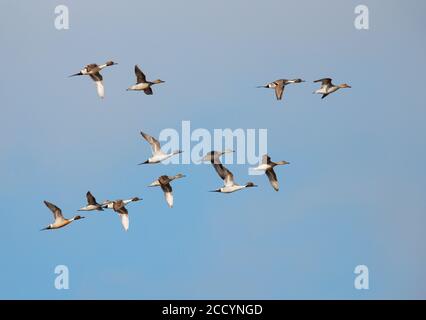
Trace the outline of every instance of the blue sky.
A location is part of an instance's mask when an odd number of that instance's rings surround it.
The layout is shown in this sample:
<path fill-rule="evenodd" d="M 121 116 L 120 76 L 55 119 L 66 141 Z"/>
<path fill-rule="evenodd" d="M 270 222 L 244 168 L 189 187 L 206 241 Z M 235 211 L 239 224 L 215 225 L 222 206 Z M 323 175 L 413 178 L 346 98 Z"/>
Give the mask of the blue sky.
<path fill-rule="evenodd" d="M 313 299 L 426 299 L 425 195 L 426 181 L 425 105 L 423 94 L 426 48 L 423 37 L 426 4 L 422 1 L 267 1 L 189 1 L 122 1 L 106 5 L 103 1 L 0 1 L 0 39 L 2 46 L 0 165 L 2 209 L 0 298 L 35 299 L 184 299 L 188 298 Z M 280 193 L 273 192 L 265 176 L 251 177 L 260 187 L 229 195 L 207 193 L 222 184 L 209 165 L 175 165 L 135 166 L 149 155 L 149 147 L 139 136 L 140 129 L 157 136 L 163 128 L 180 128 L 182 120 L 190 120 L 192 128 L 268 128 L 268 150 L 273 159 L 290 161 L 292 165 L 276 169 L 281 185 Z M 114 212 L 86 213 L 86 218 L 58 231 L 40 233 L 39 229 L 51 222 L 51 214 L 41 201 L 48 200 L 60 206 L 68 217 L 84 204 L 86 191 L 90 189 L 99 200 L 140 196 L 145 200 L 129 206 L 131 229 L 124 233 Z M 100 100 L 90 79 L 66 77 L 90 62 L 101 63 L 111 58 L 120 64 L 103 71 L 107 98 Z M 174 182 L 175 207 L 168 210 L 160 190 L 145 187 L 161 174 L 186 173 L 187 178 Z M 154 96 L 124 90 L 134 82 L 133 65 L 138 63 L 150 79 L 161 78 L 167 82 L 154 88 Z M 324 100 L 310 93 L 318 87 L 310 81 L 327 76 L 352 85 L 352 89 L 341 91 Z M 305 79 L 309 82 L 289 87 L 284 100 L 277 103 L 271 90 L 254 89 L 258 85 L 283 77 Z M 370 267 L 370 290 L 354 290 L 354 267 L 363 263 Z M 370 31 L 354 29 L 354 7 L 362 3 L 370 8 Z M 56 31 L 54 8 L 63 3 L 70 9 L 70 30 Z M 56 290 L 54 268 L 63 263 L 70 271 L 70 290 Z M 239 182 L 248 180 L 247 165 L 229 165 Z"/>

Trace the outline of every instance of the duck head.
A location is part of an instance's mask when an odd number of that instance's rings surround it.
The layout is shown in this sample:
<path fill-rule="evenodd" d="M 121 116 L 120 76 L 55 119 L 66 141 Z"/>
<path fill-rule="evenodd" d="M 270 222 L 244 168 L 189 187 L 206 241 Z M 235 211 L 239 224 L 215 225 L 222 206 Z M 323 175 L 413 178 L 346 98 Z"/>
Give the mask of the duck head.
<path fill-rule="evenodd" d="M 257 187 L 257 185 L 256 185 L 252 182 L 248 182 L 245 186 L 246 188 L 253 187 Z"/>

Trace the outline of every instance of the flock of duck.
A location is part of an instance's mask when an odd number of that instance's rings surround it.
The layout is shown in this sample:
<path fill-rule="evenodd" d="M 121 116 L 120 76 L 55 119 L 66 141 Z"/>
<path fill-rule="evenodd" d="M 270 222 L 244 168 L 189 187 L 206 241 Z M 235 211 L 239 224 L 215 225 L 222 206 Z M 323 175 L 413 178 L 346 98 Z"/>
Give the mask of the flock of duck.
<path fill-rule="evenodd" d="M 220 157 L 226 153 L 235 152 L 232 150 L 226 150 L 224 151 L 211 151 L 204 156 L 201 161 L 210 162 L 217 173 L 223 181 L 223 186 L 211 192 L 232 193 L 247 188 L 258 187 L 252 181 L 241 185 L 235 182 L 233 173 L 221 163 Z M 141 201 L 143 199 L 136 197 L 127 199 L 109 200 L 99 203 L 89 190 L 86 194 L 87 204 L 77 211 L 104 211 L 104 209 L 111 209 L 119 215 L 123 228 L 127 231 L 129 227 L 129 215 L 126 206 L 133 202 Z M 104 98 L 104 91 L 103 78 L 100 71 L 109 66 L 116 65 L 114 61 L 108 61 L 102 65 L 94 64 L 90 64 L 86 66 L 80 71 L 70 76 L 88 75 L 95 82 L 99 98 Z M 178 150 L 167 153 L 163 152 L 159 141 L 147 133 L 141 132 L 141 136 L 150 144 L 152 151 L 152 155 L 145 161 L 139 164 L 156 164 L 183 152 Z M 263 155 L 261 163 L 254 170 L 263 171 L 268 178 L 271 185 L 275 191 L 279 191 L 279 183 L 274 168 L 276 166 L 290 164 L 286 161 L 273 162 L 269 156 Z M 170 183 L 175 180 L 185 177 L 185 175 L 179 173 L 173 176 L 162 175 L 148 186 L 151 187 L 161 187 L 167 204 L 171 209 L 173 206 L 173 197 L 172 188 Z M 64 217 L 60 208 L 48 201 L 44 201 L 45 205 L 53 212 L 54 222 L 41 230 L 57 229 L 61 228 L 77 220 L 83 219 L 83 216 L 77 215 L 72 218 L 68 219 Z M 152 81 L 148 81 L 145 75 L 139 67 L 135 65 L 136 84 L 129 87 L 127 90 L 143 91 L 148 95 L 153 95 L 152 86 L 155 84 L 165 83 L 159 79 Z M 276 99 L 281 101 L 285 87 L 289 84 L 301 83 L 306 81 L 300 79 L 278 79 L 257 88 L 270 88 L 275 90 Z M 312 93 L 322 95 L 322 99 L 342 88 L 352 88 L 347 84 L 334 85 L 331 78 L 325 78 L 314 81 L 314 83 L 322 82 L 320 88 Z"/>

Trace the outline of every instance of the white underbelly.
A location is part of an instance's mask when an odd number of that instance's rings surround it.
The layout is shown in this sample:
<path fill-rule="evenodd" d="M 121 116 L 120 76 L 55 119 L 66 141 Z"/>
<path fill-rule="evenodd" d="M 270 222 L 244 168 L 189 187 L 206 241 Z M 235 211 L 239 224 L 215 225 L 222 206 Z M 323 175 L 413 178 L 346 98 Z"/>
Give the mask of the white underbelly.
<path fill-rule="evenodd" d="M 221 187 L 221 192 L 226 193 L 230 193 L 240 190 L 244 188 L 244 186 L 239 186 L 233 185 L 235 186 L 226 186 L 222 188 Z"/>
<path fill-rule="evenodd" d="M 329 94 L 334 92 L 338 90 L 340 88 L 336 87 L 331 87 L 330 89 L 329 87 L 326 93 L 330 93 Z"/>
<path fill-rule="evenodd" d="M 149 161 L 151 163 L 157 163 L 165 160 L 171 157 L 171 155 L 165 154 L 163 155 L 156 155 L 150 158 Z"/>
<path fill-rule="evenodd" d="M 140 83 L 132 86 L 131 85 L 131 89 L 134 90 L 144 90 L 148 88 L 149 87 L 151 86 L 147 83 Z"/>
<path fill-rule="evenodd" d="M 271 166 L 267 164 L 262 164 L 257 167 L 253 169 L 255 170 L 266 170 L 270 168 Z"/>

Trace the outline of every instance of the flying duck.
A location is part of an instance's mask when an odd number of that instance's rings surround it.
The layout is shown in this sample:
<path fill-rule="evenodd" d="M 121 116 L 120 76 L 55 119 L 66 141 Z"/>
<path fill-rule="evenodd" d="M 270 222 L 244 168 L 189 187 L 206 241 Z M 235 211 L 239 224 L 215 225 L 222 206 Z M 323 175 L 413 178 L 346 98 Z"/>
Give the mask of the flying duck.
<path fill-rule="evenodd" d="M 281 100 L 283 95 L 284 90 L 286 85 L 293 83 L 298 83 L 305 82 L 304 80 L 300 79 L 294 79 L 290 80 L 284 79 L 279 79 L 267 84 L 262 86 L 258 86 L 258 88 L 271 88 L 275 90 L 276 99 L 279 100 Z"/>
<path fill-rule="evenodd" d="M 276 174 L 273 168 L 278 165 L 286 165 L 290 163 L 286 161 L 272 162 L 270 157 L 266 154 L 264 155 L 263 155 L 261 164 L 257 167 L 252 169 L 255 170 L 260 170 L 264 171 L 268 178 L 273 188 L 277 191 L 279 190 L 279 185 Z"/>
<path fill-rule="evenodd" d="M 87 204 L 86 206 L 79 209 L 78 211 L 95 211 L 93 210 L 99 211 L 103 211 L 103 209 L 101 205 L 97 203 L 95 197 L 92 195 L 90 191 L 86 192 Z"/>
<path fill-rule="evenodd" d="M 159 79 L 158 79 L 151 82 L 146 80 L 146 76 L 145 75 L 137 65 L 135 65 L 136 84 L 131 86 L 127 89 L 127 91 L 131 90 L 138 91 L 143 91 L 147 95 L 152 95 L 153 93 L 151 86 L 155 84 L 158 84 L 166 82 Z"/>
<path fill-rule="evenodd" d="M 163 175 L 149 185 L 149 187 L 153 187 L 160 186 L 164 193 L 165 199 L 169 207 L 172 208 L 173 206 L 173 199 L 172 188 L 170 184 L 170 182 L 176 179 L 182 178 L 186 176 L 182 174 L 178 174 L 174 176 L 171 176 Z"/>
<path fill-rule="evenodd" d="M 108 200 L 104 201 L 102 205 L 104 209 L 105 208 L 112 209 L 119 214 L 121 220 L 121 224 L 126 232 L 129 228 L 129 220 L 128 211 L 125 207 L 128 203 L 133 202 L 139 201 L 143 199 L 136 197 L 126 200 L 121 200 L 121 199 L 113 201 Z"/>
<path fill-rule="evenodd" d="M 167 159 L 173 156 L 174 155 L 182 153 L 182 151 L 181 150 L 177 150 L 167 154 L 162 151 L 161 148 L 159 141 L 154 138 L 151 136 L 141 131 L 142 132 L 140 132 L 142 136 L 151 146 L 152 152 L 152 156 L 144 162 L 140 163 L 139 164 L 139 165 L 144 164 L 151 164 L 158 163 Z"/>
<path fill-rule="evenodd" d="M 54 222 L 41 230 L 57 229 L 61 228 L 67 225 L 76 220 L 78 220 L 84 218 L 84 217 L 78 215 L 70 219 L 68 219 L 64 218 L 61 209 L 59 208 L 55 205 L 47 201 L 44 201 L 44 204 L 52 211 L 54 218 Z"/>
<path fill-rule="evenodd" d="M 352 87 L 345 83 L 344 84 L 336 85 L 332 84 L 332 79 L 330 78 L 325 78 L 314 81 L 314 83 L 321 82 L 321 88 L 313 92 L 315 94 L 322 94 L 322 99 L 323 99 L 330 94 L 342 88 L 350 88 Z"/>
<path fill-rule="evenodd" d="M 244 189 L 245 188 L 256 187 L 258 186 L 251 182 L 249 182 L 244 185 L 239 185 L 235 183 L 233 174 L 226 168 L 220 163 L 220 159 L 215 162 L 211 162 L 219 176 L 224 180 L 224 186 L 215 190 L 211 191 L 212 192 L 230 193 Z"/>
<path fill-rule="evenodd" d="M 118 63 L 116 63 L 112 61 L 108 61 L 104 64 L 100 65 L 94 64 L 90 64 L 84 67 L 81 71 L 70 76 L 70 77 L 84 75 L 89 75 L 93 81 L 95 81 L 96 86 L 98 95 L 100 98 L 104 98 L 104 91 L 103 78 L 101 74 L 100 73 L 101 70 L 108 66 L 116 65 Z"/>

